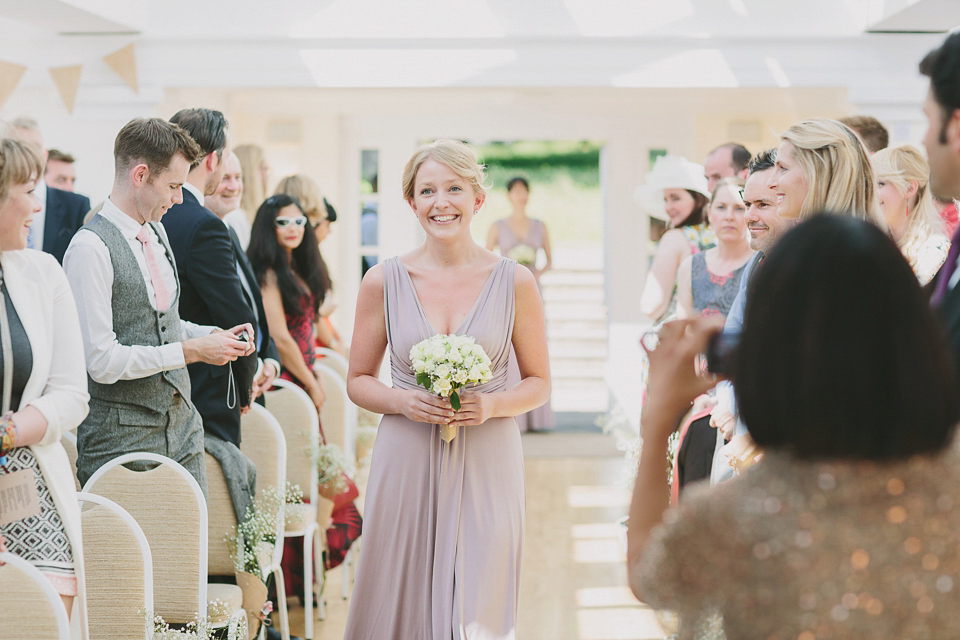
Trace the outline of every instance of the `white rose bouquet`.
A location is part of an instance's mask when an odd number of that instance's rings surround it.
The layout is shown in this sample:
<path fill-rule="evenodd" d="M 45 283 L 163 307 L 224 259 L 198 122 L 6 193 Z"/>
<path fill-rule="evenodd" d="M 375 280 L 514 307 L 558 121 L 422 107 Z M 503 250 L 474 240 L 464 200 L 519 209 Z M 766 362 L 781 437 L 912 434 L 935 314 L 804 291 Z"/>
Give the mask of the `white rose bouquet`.
<path fill-rule="evenodd" d="M 533 247 L 525 244 L 518 244 L 509 251 L 506 257 L 515 261 L 532 269 L 536 262 L 537 252 Z"/>
<path fill-rule="evenodd" d="M 462 408 L 458 390 L 468 385 L 485 383 L 492 378 L 490 359 L 481 346 L 477 344 L 473 337 L 450 334 L 439 334 L 422 341 L 412 347 L 410 353 L 412 370 L 416 375 L 417 383 L 428 391 L 444 398 L 449 398 L 452 408 L 456 411 Z M 440 433 L 444 441 L 449 442 L 456 436 L 456 428 L 445 424 Z"/>

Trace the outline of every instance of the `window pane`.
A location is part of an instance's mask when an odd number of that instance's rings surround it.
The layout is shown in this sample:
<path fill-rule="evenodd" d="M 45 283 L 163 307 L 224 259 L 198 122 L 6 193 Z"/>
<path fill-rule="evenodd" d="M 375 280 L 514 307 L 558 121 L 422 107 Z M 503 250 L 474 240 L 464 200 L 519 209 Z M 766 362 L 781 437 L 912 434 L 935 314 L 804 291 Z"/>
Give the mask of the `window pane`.
<path fill-rule="evenodd" d="M 378 256 L 374 255 L 363 255 L 362 258 L 362 269 L 361 278 L 365 275 L 368 270 L 378 263 Z"/>
<path fill-rule="evenodd" d="M 378 176 L 379 154 L 378 150 L 361 150 L 361 193 L 366 194 L 374 194 L 378 193 Z"/>
<path fill-rule="evenodd" d="M 362 205 L 362 210 L 360 218 L 361 230 L 361 246 L 377 246 L 378 242 L 378 202 L 374 200 L 365 200 Z"/>

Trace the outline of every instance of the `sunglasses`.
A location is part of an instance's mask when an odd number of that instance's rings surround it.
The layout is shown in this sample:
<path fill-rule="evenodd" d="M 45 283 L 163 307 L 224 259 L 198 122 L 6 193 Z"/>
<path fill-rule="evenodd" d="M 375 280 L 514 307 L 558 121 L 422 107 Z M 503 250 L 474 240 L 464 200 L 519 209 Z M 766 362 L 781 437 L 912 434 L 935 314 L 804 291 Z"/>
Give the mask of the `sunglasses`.
<path fill-rule="evenodd" d="M 304 227 L 307 222 L 307 217 L 277 217 L 274 222 L 275 226 L 278 228 L 284 228 L 292 225 L 296 227 Z"/>

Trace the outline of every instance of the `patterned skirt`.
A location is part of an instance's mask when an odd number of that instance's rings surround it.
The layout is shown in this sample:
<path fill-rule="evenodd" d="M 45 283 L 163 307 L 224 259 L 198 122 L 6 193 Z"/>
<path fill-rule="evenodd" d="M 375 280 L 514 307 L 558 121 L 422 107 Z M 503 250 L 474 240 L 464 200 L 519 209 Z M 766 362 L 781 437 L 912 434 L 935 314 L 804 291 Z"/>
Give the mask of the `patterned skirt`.
<path fill-rule="evenodd" d="M 18 447 L 7 456 L 7 463 L 0 468 L 0 476 L 26 469 L 33 470 L 40 504 L 40 513 L 25 519 L 0 526 L 0 535 L 4 536 L 8 550 L 31 563 L 49 579 L 58 593 L 65 596 L 77 596 L 77 583 L 71 545 L 51 494 L 44 480 L 33 452 L 27 447 Z"/>

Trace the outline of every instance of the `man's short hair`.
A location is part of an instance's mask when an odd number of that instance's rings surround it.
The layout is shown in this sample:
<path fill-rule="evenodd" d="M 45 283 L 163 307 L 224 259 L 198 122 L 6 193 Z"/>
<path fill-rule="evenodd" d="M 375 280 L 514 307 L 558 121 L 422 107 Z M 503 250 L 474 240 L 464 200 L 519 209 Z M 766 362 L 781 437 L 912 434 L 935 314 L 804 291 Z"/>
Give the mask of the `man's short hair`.
<path fill-rule="evenodd" d="M 777 148 L 771 148 L 758 153 L 756 156 L 751 159 L 747 167 L 748 171 L 748 175 L 774 168 L 777 154 Z"/>
<path fill-rule="evenodd" d="M 930 85 L 933 96 L 943 111 L 943 119 L 940 136 L 940 143 L 946 143 L 946 123 L 950 116 L 955 110 L 960 109 L 960 32 L 956 32 L 949 35 L 941 45 L 927 54 L 920 63 L 919 68 L 920 73 L 930 78 Z"/>
<path fill-rule="evenodd" d="M 131 121 L 120 130 L 115 141 L 114 152 L 116 171 L 119 174 L 138 164 L 146 164 L 152 176 L 156 176 L 167 168 L 175 155 L 182 154 L 191 165 L 202 157 L 202 152 L 199 146 L 183 128 L 158 118 L 138 118 Z"/>
<path fill-rule="evenodd" d="M 860 137 L 869 151 L 873 153 L 888 147 L 889 142 L 889 135 L 888 131 L 878 119 L 868 115 L 855 115 L 850 117 L 840 118 L 838 121 L 855 131 Z"/>
<path fill-rule="evenodd" d="M 708 155 L 709 156 L 721 150 L 729 149 L 731 153 L 731 165 L 735 173 L 739 173 L 748 167 L 752 154 L 740 143 L 730 142 L 719 146 L 712 150 Z"/>
<path fill-rule="evenodd" d="M 226 134 L 227 122 L 222 112 L 204 108 L 193 108 L 180 110 L 169 121 L 180 126 L 188 133 L 199 146 L 203 154 L 196 162 L 191 164 L 191 170 L 200 163 L 202 157 L 212 153 L 217 153 L 218 158 L 222 158 L 222 153 L 227 144 Z"/>
<path fill-rule="evenodd" d="M 75 157 L 71 154 L 55 149 L 50 149 L 49 148 L 47 162 L 56 161 L 71 164 L 76 161 Z"/>

